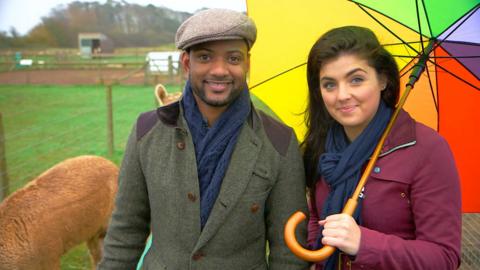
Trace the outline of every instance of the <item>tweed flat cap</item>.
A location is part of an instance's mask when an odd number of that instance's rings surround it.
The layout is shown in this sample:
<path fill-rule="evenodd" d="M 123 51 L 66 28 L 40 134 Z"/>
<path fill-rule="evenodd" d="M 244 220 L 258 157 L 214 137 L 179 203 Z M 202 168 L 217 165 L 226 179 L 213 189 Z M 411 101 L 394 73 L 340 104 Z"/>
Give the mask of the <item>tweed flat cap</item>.
<path fill-rule="evenodd" d="M 243 39 L 247 42 L 249 50 L 252 46 L 256 39 L 256 26 L 252 19 L 240 12 L 226 9 L 208 9 L 195 14 L 180 25 L 176 33 L 175 42 L 178 49 L 184 50 L 194 45 L 210 41 L 225 40 Z"/>

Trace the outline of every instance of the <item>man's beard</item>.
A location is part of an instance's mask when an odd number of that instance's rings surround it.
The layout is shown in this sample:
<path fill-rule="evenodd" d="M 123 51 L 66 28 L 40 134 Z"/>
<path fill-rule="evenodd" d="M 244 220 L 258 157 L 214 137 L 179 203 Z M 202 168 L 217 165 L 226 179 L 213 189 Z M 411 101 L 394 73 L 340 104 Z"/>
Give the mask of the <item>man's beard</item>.
<path fill-rule="evenodd" d="M 212 100 L 207 97 L 205 89 L 201 86 L 198 90 L 194 85 L 191 85 L 193 93 L 197 96 L 206 104 L 213 107 L 223 107 L 228 105 L 232 103 L 241 95 L 242 91 L 246 88 L 246 84 L 243 84 L 239 86 L 241 87 L 236 88 L 232 88 L 232 89 L 229 94 L 225 99 L 221 100 Z"/>

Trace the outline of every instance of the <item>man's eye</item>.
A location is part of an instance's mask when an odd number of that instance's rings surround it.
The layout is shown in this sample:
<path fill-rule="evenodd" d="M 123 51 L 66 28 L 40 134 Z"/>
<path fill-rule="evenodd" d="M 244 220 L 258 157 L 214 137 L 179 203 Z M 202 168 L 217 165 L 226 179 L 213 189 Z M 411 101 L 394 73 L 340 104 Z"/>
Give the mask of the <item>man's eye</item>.
<path fill-rule="evenodd" d="M 210 56 L 205 54 L 201 55 L 199 55 L 198 58 L 199 60 L 204 61 L 208 61 L 210 58 Z"/>
<path fill-rule="evenodd" d="M 229 58 L 229 62 L 235 64 L 239 63 L 241 60 L 241 58 L 237 56 L 230 56 Z"/>

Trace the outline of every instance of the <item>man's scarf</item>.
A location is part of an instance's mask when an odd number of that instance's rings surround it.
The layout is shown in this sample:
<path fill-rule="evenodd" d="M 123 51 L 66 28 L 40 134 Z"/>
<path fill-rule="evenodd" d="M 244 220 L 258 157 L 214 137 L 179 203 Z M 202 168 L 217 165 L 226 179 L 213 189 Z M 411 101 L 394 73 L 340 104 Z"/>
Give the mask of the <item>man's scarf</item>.
<path fill-rule="evenodd" d="M 183 95 L 182 103 L 185 113 L 185 117 L 189 128 L 191 132 L 195 150 L 200 191 L 201 228 L 203 229 L 207 221 L 220 190 L 221 185 L 227 169 L 241 129 L 251 110 L 251 103 L 248 89 L 244 89 L 240 95 L 228 107 L 210 128 L 200 112 L 194 98 L 191 86 L 188 80 Z"/>
<path fill-rule="evenodd" d="M 330 215 L 340 213 L 343 209 L 343 207 L 354 191 L 359 181 L 363 167 L 373 152 L 389 121 L 392 113 L 392 109 L 386 106 L 382 99 L 376 114 L 365 129 L 353 142 L 349 143 L 342 126 L 336 122 L 328 131 L 326 140 L 325 151 L 320 157 L 318 167 L 319 177 L 322 177 L 330 187 L 330 191 L 323 205 L 321 216 L 322 220 Z M 325 263 L 324 270 L 334 270 L 339 251 L 337 250 Z M 353 216 L 359 225 L 360 221 L 361 204 L 359 204 Z M 318 232 L 316 248 L 322 247 L 321 241 L 323 225 Z"/>

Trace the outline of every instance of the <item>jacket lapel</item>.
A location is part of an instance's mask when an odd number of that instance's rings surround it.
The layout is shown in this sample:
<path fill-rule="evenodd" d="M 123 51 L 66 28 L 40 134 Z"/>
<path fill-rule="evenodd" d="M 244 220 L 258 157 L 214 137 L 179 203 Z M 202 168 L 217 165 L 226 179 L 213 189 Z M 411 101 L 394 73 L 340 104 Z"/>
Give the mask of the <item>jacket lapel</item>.
<path fill-rule="evenodd" d="M 228 168 L 225 176 L 218 196 L 211 213 L 205 226 L 195 247 L 196 251 L 208 242 L 222 224 L 245 190 L 251 178 L 258 154 L 262 146 L 262 142 L 257 136 L 251 126 L 247 123 L 245 123 L 240 134 Z"/>

